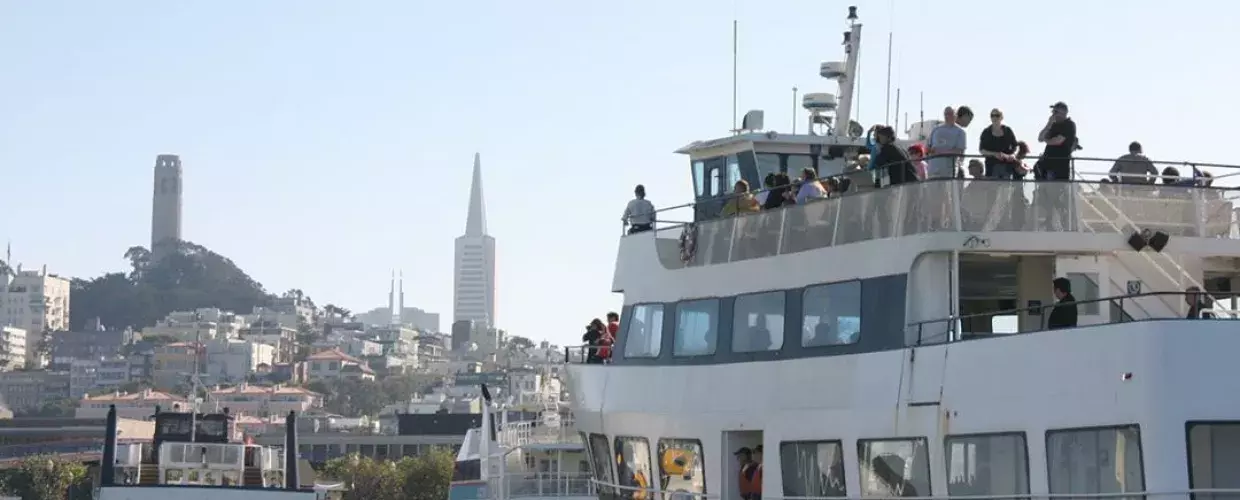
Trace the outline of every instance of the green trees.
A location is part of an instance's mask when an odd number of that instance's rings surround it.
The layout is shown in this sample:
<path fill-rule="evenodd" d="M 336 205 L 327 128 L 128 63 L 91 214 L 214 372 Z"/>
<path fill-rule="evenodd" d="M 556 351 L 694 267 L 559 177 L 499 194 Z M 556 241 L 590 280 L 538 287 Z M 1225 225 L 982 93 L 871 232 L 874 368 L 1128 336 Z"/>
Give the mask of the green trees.
<path fill-rule="evenodd" d="M 91 279 L 73 279 L 71 291 L 71 324 L 79 329 L 89 320 L 97 318 L 110 328 L 132 327 L 136 329 L 151 325 L 173 311 L 212 307 L 239 312 L 249 312 L 253 307 L 266 305 L 271 298 L 261 285 L 240 269 L 229 259 L 191 242 L 167 243 L 173 246 L 156 260 L 146 248 L 138 246 L 129 248 L 123 255 L 130 264 L 130 273 L 110 273 Z"/>
<path fill-rule="evenodd" d="M 442 500 L 447 498 L 454 465 L 454 457 L 446 451 L 438 451 L 416 457 L 406 457 L 398 461 L 376 460 L 355 455 L 333 459 L 326 464 L 322 474 L 327 480 L 341 481 L 346 489 L 343 500 Z"/>
<path fill-rule="evenodd" d="M 0 477 L 0 490 L 10 495 L 19 497 L 25 500 L 63 500 L 73 498 L 90 498 L 92 486 L 86 466 L 78 463 L 64 461 L 49 455 L 38 455 L 25 458 L 17 468 L 4 470 Z"/>

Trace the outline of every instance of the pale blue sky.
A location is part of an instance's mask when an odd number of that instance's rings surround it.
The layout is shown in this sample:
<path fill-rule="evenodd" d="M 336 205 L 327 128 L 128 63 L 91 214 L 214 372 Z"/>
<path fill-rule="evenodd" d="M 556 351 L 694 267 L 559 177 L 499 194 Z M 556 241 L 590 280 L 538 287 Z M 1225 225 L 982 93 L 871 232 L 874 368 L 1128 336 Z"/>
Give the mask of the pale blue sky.
<path fill-rule="evenodd" d="M 859 5 L 864 28 L 860 122 L 883 122 L 887 31 L 895 24 L 895 81 L 904 89 L 902 109 L 917 118 L 917 91 L 925 91 L 926 118 L 938 117 L 943 105 L 971 104 L 981 117 L 995 105 L 1004 109 L 1017 135 L 1033 138 L 1055 100 L 1069 102 L 1088 156 L 1115 156 L 1136 138 L 1153 158 L 1237 163 L 1231 137 L 1238 112 L 1233 28 L 1240 24 L 1240 5 L 1229 2 L 1128 0 L 942 1 L 678 0 L 474 2 L 281 0 L 145 1 L 0 0 L 0 182 L 3 186 L 0 239 L 13 241 L 14 261 L 80 277 L 125 268 L 124 249 L 149 241 L 151 170 L 157 153 L 181 154 L 185 169 L 184 237 L 232 258 L 271 291 L 300 287 L 317 300 L 360 310 L 385 304 L 389 269 L 404 268 L 408 303 L 442 313 L 445 330 L 451 319 L 452 239 L 463 231 L 472 155 L 481 152 L 490 228 L 498 243 L 498 323 L 516 334 L 562 342 L 578 339 L 583 324 L 622 303 L 610 290 L 621 212 L 634 183 L 645 183 L 656 206 L 679 204 L 691 198 L 687 160 L 670 152 L 693 140 L 725 135 L 731 123 L 731 19 L 741 17 L 740 98 L 742 109 L 765 108 L 768 128 L 789 131 L 791 88 L 835 92 L 816 72 L 820 61 L 842 59 L 839 43 L 847 4 Z"/>

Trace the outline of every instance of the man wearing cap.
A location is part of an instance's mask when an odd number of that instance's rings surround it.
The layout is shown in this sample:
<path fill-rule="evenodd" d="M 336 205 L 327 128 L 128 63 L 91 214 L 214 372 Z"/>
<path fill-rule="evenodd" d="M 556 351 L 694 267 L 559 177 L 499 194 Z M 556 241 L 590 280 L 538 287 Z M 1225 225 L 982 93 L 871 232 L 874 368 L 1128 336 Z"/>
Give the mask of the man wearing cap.
<path fill-rule="evenodd" d="M 747 447 L 742 447 L 733 454 L 737 457 L 739 466 L 738 483 L 741 500 L 753 500 L 755 493 L 753 481 L 756 472 L 757 464 L 753 461 L 752 450 Z M 760 495 L 760 489 L 755 492 Z"/>
<path fill-rule="evenodd" d="M 1068 106 L 1063 102 L 1057 102 L 1051 106 L 1051 114 L 1046 124 L 1039 134 L 1038 141 L 1046 144 L 1039 166 L 1048 180 L 1066 181 L 1071 179 L 1071 156 L 1077 145 L 1076 125 L 1068 116 Z"/>

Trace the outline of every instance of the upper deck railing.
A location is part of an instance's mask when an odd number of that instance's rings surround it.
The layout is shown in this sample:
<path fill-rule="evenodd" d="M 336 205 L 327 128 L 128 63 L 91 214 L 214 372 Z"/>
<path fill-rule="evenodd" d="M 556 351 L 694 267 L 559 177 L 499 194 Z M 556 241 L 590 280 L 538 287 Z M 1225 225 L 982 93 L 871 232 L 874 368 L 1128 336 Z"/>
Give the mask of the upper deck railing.
<path fill-rule="evenodd" d="M 573 429 L 573 420 L 569 418 L 561 418 L 556 422 L 540 421 L 528 421 L 510 422 L 502 426 L 497 433 L 497 438 L 500 444 L 513 448 L 532 444 L 581 444 L 581 438 L 579 433 Z"/>
<path fill-rule="evenodd" d="M 1114 159 L 1075 158 L 1077 172 L 1072 181 L 1019 181 L 984 179 L 935 179 L 873 189 L 870 170 L 846 174 L 852 187 L 846 192 L 803 204 L 692 223 L 662 223 L 652 231 L 628 236 L 638 238 L 654 237 L 659 261 L 667 269 L 709 265 L 773 256 L 878 239 L 937 232 L 1001 232 L 1005 231 L 1114 233 L 1134 229 L 1161 230 L 1169 235 L 1234 239 L 1240 237 L 1233 200 L 1240 197 L 1240 189 L 1221 186 L 1119 183 L 1107 182 Z M 1192 175 L 1193 168 L 1239 168 L 1231 165 L 1154 162 L 1184 168 L 1183 175 Z M 659 215 L 695 206 L 688 204 L 657 210 Z M 1080 167 L 1102 162 L 1103 172 L 1086 171 Z M 1212 183 L 1240 173 L 1236 171 L 1212 177 Z M 1105 204 L 1090 201 L 1105 198 Z"/>

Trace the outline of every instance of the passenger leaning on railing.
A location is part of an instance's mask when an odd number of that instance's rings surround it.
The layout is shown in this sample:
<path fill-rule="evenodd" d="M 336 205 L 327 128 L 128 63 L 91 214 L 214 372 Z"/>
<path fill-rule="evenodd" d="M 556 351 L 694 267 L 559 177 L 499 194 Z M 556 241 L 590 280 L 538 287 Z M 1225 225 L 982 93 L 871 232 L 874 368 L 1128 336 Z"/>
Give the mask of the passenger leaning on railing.
<path fill-rule="evenodd" d="M 727 217 L 747 213 L 757 212 L 761 209 L 758 201 L 750 191 L 748 182 L 744 180 L 738 180 L 734 186 L 734 191 L 732 197 L 725 203 L 720 216 Z"/>
<path fill-rule="evenodd" d="M 1128 148 L 1129 153 L 1118 158 L 1109 172 L 1114 180 L 1119 183 L 1132 184 L 1153 184 L 1159 175 L 1159 171 L 1152 161 L 1143 154 L 1141 143 L 1133 141 Z"/>
<path fill-rule="evenodd" d="M 925 180 L 927 175 L 927 164 L 925 160 L 926 152 L 925 145 L 917 143 L 910 146 L 908 149 L 909 158 L 913 163 L 916 170 L 918 180 Z"/>
<path fill-rule="evenodd" d="M 795 203 L 799 205 L 818 199 L 826 198 L 828 194 L 825 188 L 818 179 L 816 171 L 811 167 L 805 167 L 802 172 L 800 186 L 795 197 Z"/>
<path fill-rule="evenodd" d="M 963 127 L 957 124 L 957 113 L 952 107 L 948 107 L 943 110 L 944 123 L 934 128 L 928 137 L 929 155 L 927 174 L 927 178 L 953 178 L 957 170 L 957 165 L 967 146 L 967 135 Z"/>
<path fill-rule="evenodd" d="M 990 113 L 991 125 L 981 130 L 979 141 L 979 151 L 985 158 L 984 176 L 987 178 L 1009 180 L 1015 177 L 1016 167 L 1019 162 L 1015 156 L 1018 146 L 1018 141 L 1012 129 L 1003 123 L 1003 112 L 995 107 Z"/>
<path fill-rule="evenodd" d="M 789 177 L 782 172 L 774 174 L 773 187 L 769 192 L 767 197 L 761 208 L 767 210 L 776 209 L 785 205 L 789 205 L 793 204 L 792 183 Z"/>
<path fill-rule="evenodd" d="M 1202 293 L 1200 288 L 1196 286 L 1192 286 L 1186 289 L 1185 301 L 1190 308 L 1186 319 L 1213 319 L 1215 316 L 1210 312 L 1205 311 L 1212 308 L 1213 304 L 1209 296 Z"/>
<path fill-rule="evenodd" d="M 877 142 L 877 154 L 871 161 L 887 171 L 890 185 L 897 185 L 918 180 L 916 168 L 909 158 L 906 152 L 896 145 L 895 131 L 891 126 L 876 126 L 873 134 Z"/>
<path fill-rule="evenodd" d="M 628 203 L 622 217 L 623 222 L 626 226 L 630 226 L 629 234 L 652 230 L 656 219 L 656 210 L 652 203 L 645 198 L 646 194 L 644 186 L 640 184 L 634 188 L 635 198 Z"/>

